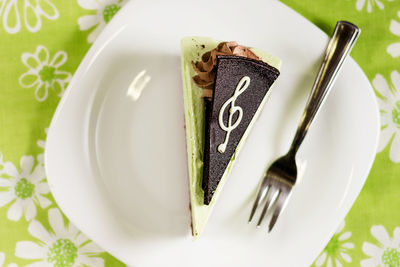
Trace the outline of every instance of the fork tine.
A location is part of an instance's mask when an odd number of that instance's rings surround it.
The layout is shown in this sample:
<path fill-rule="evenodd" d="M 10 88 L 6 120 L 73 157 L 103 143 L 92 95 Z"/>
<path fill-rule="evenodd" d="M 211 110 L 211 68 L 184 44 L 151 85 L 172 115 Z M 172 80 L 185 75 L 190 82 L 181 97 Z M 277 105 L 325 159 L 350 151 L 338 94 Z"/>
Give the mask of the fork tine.
<path fill-rule="evenodd" d="M 252 208 L 250 216 L 248 222 L 251 222 L 256 210 L 257 210 L 258 205 L 261 203 L 264 198 L 268 193 L 269 189 L 269 186 L 266 187 L 265 188 L 263 184 L 260 187 L 260 188 L 255 201 Z"/>
<path fill-rule="evenodd" d="M 282 210 L 287 198 L 288 194 L 283 192 L 284 191 L 280 191 L 276 201 L 277 202 L 276 207 L 273 214 L 269 224 L 268 231 L 269 232 L 271 231 L 275 224 L 277 220 L 279 215 Z"/>
<path fill-rule="evenodd" d="M 260 226 L 270 205 L 271 205 L 272 199 L 275 194 L 275 192 L 278 190 L 273 190 L 272 186 L 270 186 L 270 190 L 269 188 L 267 195 L 267 200 L 263 209 L 261 215 L 257 224 L 257 227 Z M 279 198 L 279 195 L 278 196 Z"/>

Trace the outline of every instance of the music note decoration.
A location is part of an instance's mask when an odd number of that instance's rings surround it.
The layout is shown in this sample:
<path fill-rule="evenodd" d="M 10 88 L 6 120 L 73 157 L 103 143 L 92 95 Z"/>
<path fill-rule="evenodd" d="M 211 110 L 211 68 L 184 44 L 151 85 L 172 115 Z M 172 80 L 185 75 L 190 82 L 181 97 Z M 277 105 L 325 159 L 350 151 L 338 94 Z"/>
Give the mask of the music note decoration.
<path fill-rule="evenodd" d="M 250 84 L 250 78 L 251 77 L 247 76 L 242 77 L 237 86 L 232 97 L 227 100 L 220 109 L 218 119 L 219 124 L 222 130 L 226 132 L 224 143 L 223 143 L 218 146 L 218 150 L 220 153 L 224 153 L 226 149 L 229 140 L 230 134 L 241 122 L 243 115 L 243 111 L 241 107 L 235 105 L 236 99 L 247 89 Z M 225 125 L 224 118 L 225 110 L 229 107 L 228 125 Z M 234 113 L 238 113 L 236 120 L 233 124 Z"/>

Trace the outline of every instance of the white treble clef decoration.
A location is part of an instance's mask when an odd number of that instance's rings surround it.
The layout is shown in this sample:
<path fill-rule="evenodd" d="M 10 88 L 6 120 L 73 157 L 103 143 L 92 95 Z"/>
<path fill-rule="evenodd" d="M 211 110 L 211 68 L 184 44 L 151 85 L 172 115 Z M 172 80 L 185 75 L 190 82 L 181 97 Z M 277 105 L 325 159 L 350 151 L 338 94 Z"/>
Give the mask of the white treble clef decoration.
<path fill-rule="evenodd" d="M 241 107 L 235 106 L 235 102 L 239 95 L 243 93 L 248 87 L 250 83 L 250 77 L 244 76 L 239 82 L 232 97 L 227 100 L 223 105 L 220 110 L 219 115 L 219 124 L 222 129 L 227 132 L 224 143 L 223 143 L 218 146 L 218 150 L 220 153 L 224 153 L 226 149 L 229 140 L 230 134 L 240 123 L 243 115 L 243 111 Z M 223 117 L 225 110 L 230 104 L 228 121 L 228 125 L 224 125 Z M 238 112 L 238 116 L 233 125 L 232 123 L 233 117 L 236 112 Z"/>

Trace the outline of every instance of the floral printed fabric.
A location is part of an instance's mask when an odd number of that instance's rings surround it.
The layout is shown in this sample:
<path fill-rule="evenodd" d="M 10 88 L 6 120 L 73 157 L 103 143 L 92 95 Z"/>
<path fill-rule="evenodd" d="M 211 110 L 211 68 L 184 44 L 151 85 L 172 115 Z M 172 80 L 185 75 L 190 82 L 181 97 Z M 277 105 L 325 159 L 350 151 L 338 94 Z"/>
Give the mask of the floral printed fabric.
<path fill-rule="evenodd" d="M 31 235 L 37 239 L 37 241 L 19 241 L 16 245 L 15 256 L 22 258 L 39 260 L 26 266 L 32 267 L 71 266 L 81 266 L 84 264 L 88 266 L 104 266 L 104 260 L 98 256 L 103 251 L 81 233 L 71 224 L 65 225 L 64 221 L 60 212 L 57 208 L 48 209 L 48 217 L 52 232 L 46 230 L 40 222 L 34 220 L 28 225 L 28 230 Z"/>
<path fill-rule="evenodd" d="M 5 31 L 12 34 L 20 32 L 21 28 L 24 27 L 31 32 L 38 32 L 41 28 L 43 19 L 52 20 L 58 19 L 59 15 L 58 9 L 56 7 L 52 2 L 52 0 L 32 1 L 26 0 L 2 0 L 0 8 L 0 15 L 3 26 Z"/>
<path fill-rule="evenodd" d="M 377 155 L 369 176 L 358 198 L 342 224 L 316 260 L 312 266 L 332 266 L 393 267 L 400 266 L 400 213 L 396 211 L 400 205 L 400 52 L 400 0 L 322 0 L 318 1 L 308 0 L 299 1 L 295 0 L 280 0 L 297 11 L 330 35 L 335 25 L 337 20 L 348 20 L 359 26 L 362 31 L 360 37 L 351 54 L 364 71 L 374 88 L 381 115 L 381 133 Z"/>
<path fill-rule="evenodd" d="M 342 266 L 342 263 L 352 263 L 352 258 L 349 254 L 354 247 L 354 244 L 350 240 L 352 233 L 348 231 L 344 232 L 345 223 L 343 222 L 339 227 L 328 245 L 325 249 L 316 260 L 315 265 L 319 267 L 322 266 L 331 266 L 335 265 L 338 266 Z"/>
<path fill-rule="evenodd" d="M 88 42 L 92 43 L 100 33 L 105 26 L 126 1 L 127 0 L 78 0 L 79 5 L 83 8 L 95 11 L 97 14 L 87 15 L 80 17 L 78 21 L 80 29 L 84 31 L 94 28 L 88 36 Z"/>
<path fill-rule="evenodd" d="M 43 158 L 47 129 L 57 105 L 77 67 L 90 46 L 106 25 L 128 0 L 0 0 L 0 68 L 0 263 L 0 267 L 28 266 L 32 267 L 51 266 L 64 267 L 87 266 L 125 266 L 90 241 L 59 210 L 50 192 L 47 184 Z M 396 211 L 400 205 L 400 103 L 400 0 L 281 0 L 286 4 L 299 12 L 330 35 L 337 20 L 350 20 L 362 28 L 362 34 L 352 53 L 354 58 L 364 70 L 374 88 L 381 113 L 381 138 L 376 159 L 368 179 L 360 195 L 346 218 L 325 248 L 316 259 L 313 266 L 400 266 L 400 213 Z"/>
<path fill-rule="evenodd" d="M 47 129 L 59 101 L 67 87 L 74 72 L 93 41 L 125 2 L 114 0 L 0 0 L 0 90 L 0 248 L 0 267 L 28 266 L 33 267 L 55 266 L 60 267 L 84 267 L 125 266 L 91 241 L 72 224 L 61 212 L 57 206 L 47 184 L 44 162 L 44 151 Z"/>
<path fill-rule="evenodd" d="M 58 51 L 51 59 L 49 52 L 46 47 L 39 45 L 36 49 L 35 53 L 31 53 L 27 52 L 22 54 L 21 58 L 23 63 L 29 70 L 20 76 L 19 83 L 23 88 L 35 88 L 35 96 L 38 101 L 43 101 L 47 98 L 49 90 L 58 91 L 57 95 L 61 98 L 66 86 L 72 77 L 70 73 L 65 71 L 60 70 L 60 68 L 67 60 L 67 53 L 63 51 Z"/>
<path fill-rule="evenodd" d="M 36 216 L 37 212 L 36 207 L 37 205 L 44 209 L 48 207 L 52 202 L 45 196 L 49 193 L 49 188 L 47 183 L 45 180 L 45 174 L 44 167 L 39 164 L 34 167 L 34 158 L 31 156 L 24 156 L 21 158 L 20 167 L 21 171 L 19 172 L 15 166 L 10 162 L 0 162 L 3 167 L 0 173 L 0 187 L 2 190 L 0 193 L 0 206 L 4 206 L 10 203 L 12 203 L 7 212 L 7 217 L 9 220 L 16 221 L 20 220 L 24 212 L 26 221 L 30 221 Z"/>

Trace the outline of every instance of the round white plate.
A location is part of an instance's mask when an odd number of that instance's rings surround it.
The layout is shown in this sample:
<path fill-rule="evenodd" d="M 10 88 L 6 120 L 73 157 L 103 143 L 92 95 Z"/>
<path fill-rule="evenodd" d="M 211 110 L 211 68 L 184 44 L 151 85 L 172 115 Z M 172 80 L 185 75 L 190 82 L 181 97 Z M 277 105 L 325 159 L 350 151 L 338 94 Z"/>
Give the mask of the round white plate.
<path fill-rule="evenodd" d="M 327 101 L 312 127 L 298 155 L 301 173 L 290 200 L 271 234 L 267 234 L 266 225 L 258 229 L 247 221 L 256 188 L 264 170 L 272 160 L 286 152 L 297 126 L 328 40 L 326 35 L 306 20 L 279 2 L 251 0 L 246 1 L 232 0 L 228 5 L 225 1 L 131 0 L 116 16 L 96 41 L 77 70 L 67 92 L 61 101 L 50 128 L 46 150 L 46 165 L 49 184 L 57 203 L 74 224 L 103 248 L 126 263 L 137 267 L 158 266 L 216 266 L 220 267 L 249 266 L 309 266 L 323 248 L 357 197 L 367 176 L 374 158 L 379 130 L 379 116 L 372 88 L 358 65 L 349 57 Z M 183 103 L 180 64 L 180 38 L 191 35 L 207 36 L 222 40 L 235 40 L 242 44 L 263 49 L 281 58 L 283 62 L 280 76 L 262 113 L 239 156 L 202 236 L 195 241 L 191 237 Z M 127 95 L 128 86 L 136 75 L 144 70 L 152 78 L 138 100 Z"/>

